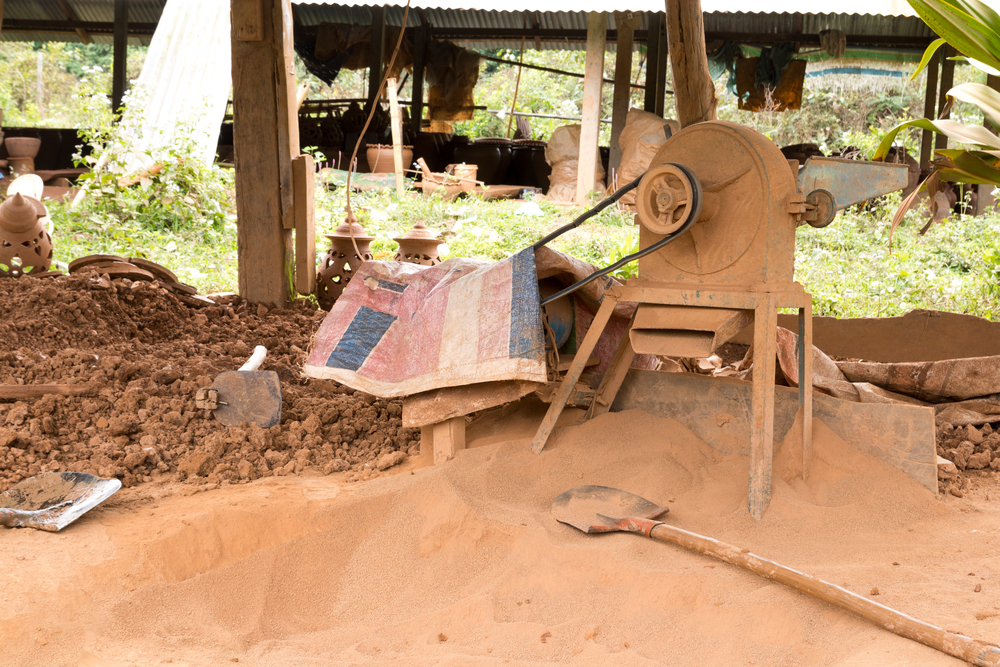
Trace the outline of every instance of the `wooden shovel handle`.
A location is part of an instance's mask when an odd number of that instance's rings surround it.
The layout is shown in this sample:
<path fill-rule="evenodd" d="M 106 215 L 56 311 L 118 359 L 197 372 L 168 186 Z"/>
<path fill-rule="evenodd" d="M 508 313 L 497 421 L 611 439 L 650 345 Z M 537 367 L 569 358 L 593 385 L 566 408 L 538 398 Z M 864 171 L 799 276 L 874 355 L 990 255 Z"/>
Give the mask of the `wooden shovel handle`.
<path fill-rule="evenodd" d="M 797 571 L 720 541 L 658 522 L 647 534 L 655 539 L 681 546 L 743 568 L 771 580 L 784 584 L 821 600 L 850 611 L 891 632 L 921 643 L 973 664 L 984 667 L 1000 665 L 1000 648 L 923 622 L 835 585 Z"/>
<path fill-rule="evenodd" d="M 29 398 L 35 398 L 49 394 L 54 394 L 76 396 L 95 394 L 95 388 L 90 385 L 44 384 L 36 385 L 0 385 L 0 400 L 11 400 Z"/>

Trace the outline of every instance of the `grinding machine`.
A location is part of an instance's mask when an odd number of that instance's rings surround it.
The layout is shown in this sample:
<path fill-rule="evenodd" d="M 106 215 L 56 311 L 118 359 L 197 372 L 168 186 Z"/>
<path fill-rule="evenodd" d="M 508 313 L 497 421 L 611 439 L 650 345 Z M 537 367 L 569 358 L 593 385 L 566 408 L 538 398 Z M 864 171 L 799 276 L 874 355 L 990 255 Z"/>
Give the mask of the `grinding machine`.
<path fill-rule="evenodd" d="M 799 316 L 797 352 L 799 395 L 803 432 L 803 472 L 808 470 L 812 433 L 811 354 L 811 297 L 794 278 L 795 229 L 803 223 L 819 228 L 832 223 L 838 210 L 906 187 L 907 166 L 831 158 L 811 158 L 802 165 L 786 158 L 768 138 L 747 127 L 719 120 L 690 125 L 667 140 L 644 174 L 597 207 L 608 205 L 627 191 L 635 189 L 641 250 L 542 301 L 546 305 L 629 261 L 638 260 L 638 277 L 609 290 L 534 438 L 532 449 L 541 452 L 563 408 L 583 390 L 577 383 L 618 301 L 638 304 L 629 329 L 589 403 L 588 417 L 608 412 L 636 354 L 705 358 L 752 322 L 753 328 L 753 365 L 750 444 L 749 511 L 758 521 L 770 503 L 777 317 L 778 308 L 796 308 Z M 594 211 L 536 243 L 536 248 L 578 225 Z"/>

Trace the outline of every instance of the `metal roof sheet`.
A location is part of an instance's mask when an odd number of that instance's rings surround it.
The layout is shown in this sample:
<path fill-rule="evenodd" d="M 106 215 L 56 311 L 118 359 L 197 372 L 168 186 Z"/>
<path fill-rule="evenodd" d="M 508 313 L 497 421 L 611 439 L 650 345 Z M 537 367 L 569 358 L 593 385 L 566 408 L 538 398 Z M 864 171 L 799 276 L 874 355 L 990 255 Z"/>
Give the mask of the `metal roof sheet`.
<path fill-rule="evenodd" d="M 62 10 L 56 0 L 4 0 L 4 18 L 16 20 L 61 21 L 70 20 Z M 114 23 L 114 0 L 65 0 L 78 20 L 84 22 Z M 0 36 L 1 41 L 54 42 L 81 41 L 71 30 L 63 33 L 17 31 L 7 29 Z M 129 21 L 137 23 L 157 23 L 167 0 L 129 0 Z M 113 41 L 111 35 L 95 34 L 90 36 L 94 43 L 109 44 Z M 129 39 L 131 45 L 147 45 L 151 42 L 148 36 L 136 36 Z"/>

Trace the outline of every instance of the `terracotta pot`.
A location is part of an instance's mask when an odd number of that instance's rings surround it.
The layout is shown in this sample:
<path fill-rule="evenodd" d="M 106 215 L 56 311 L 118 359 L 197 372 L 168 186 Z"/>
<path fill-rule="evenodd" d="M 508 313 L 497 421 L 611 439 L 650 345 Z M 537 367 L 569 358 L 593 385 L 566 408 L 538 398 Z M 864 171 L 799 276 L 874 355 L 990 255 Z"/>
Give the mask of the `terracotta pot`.
<path fill-rule="evenodd" d="M 366 152 L 366 156 L 369 167 L 371 173 L 394 173 L 395 169 L 392 146 L 390 145 L 373 145 L 369 144 Z M 402 154 L 403 170 L 410 169 L 413 161 L 413 146 L 402 146 Z"/>
<path fill-rule="evenodd" d="M 37 155 L 41 146 L 41 139 L 32 137 L 9 137 L 5 139 L 5 144 L 9 157 L 14 158 L 35 158 Z"/>

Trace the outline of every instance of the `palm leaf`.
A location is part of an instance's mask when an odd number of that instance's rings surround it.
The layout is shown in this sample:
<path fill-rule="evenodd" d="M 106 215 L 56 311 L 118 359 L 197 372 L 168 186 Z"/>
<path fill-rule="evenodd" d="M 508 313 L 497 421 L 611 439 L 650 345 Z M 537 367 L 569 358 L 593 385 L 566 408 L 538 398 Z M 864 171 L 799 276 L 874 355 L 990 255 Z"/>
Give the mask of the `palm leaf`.
<path fill-rule="evenodd" d="M 911 6 L 925 23 L 952 46 L 965 55 L 996 69 L 1000 69 L 1000 16 L 991 8 L 978 0 L 908 0 Z"/>
<path fill-rule="evenodd" d="M 984 114 L 994 127 L 1000 127 L 1000 93 L 983 84 L 975 83 L 966 83 L 952 88 L 947 94 L 951 98 L 976 105 Z"/>

